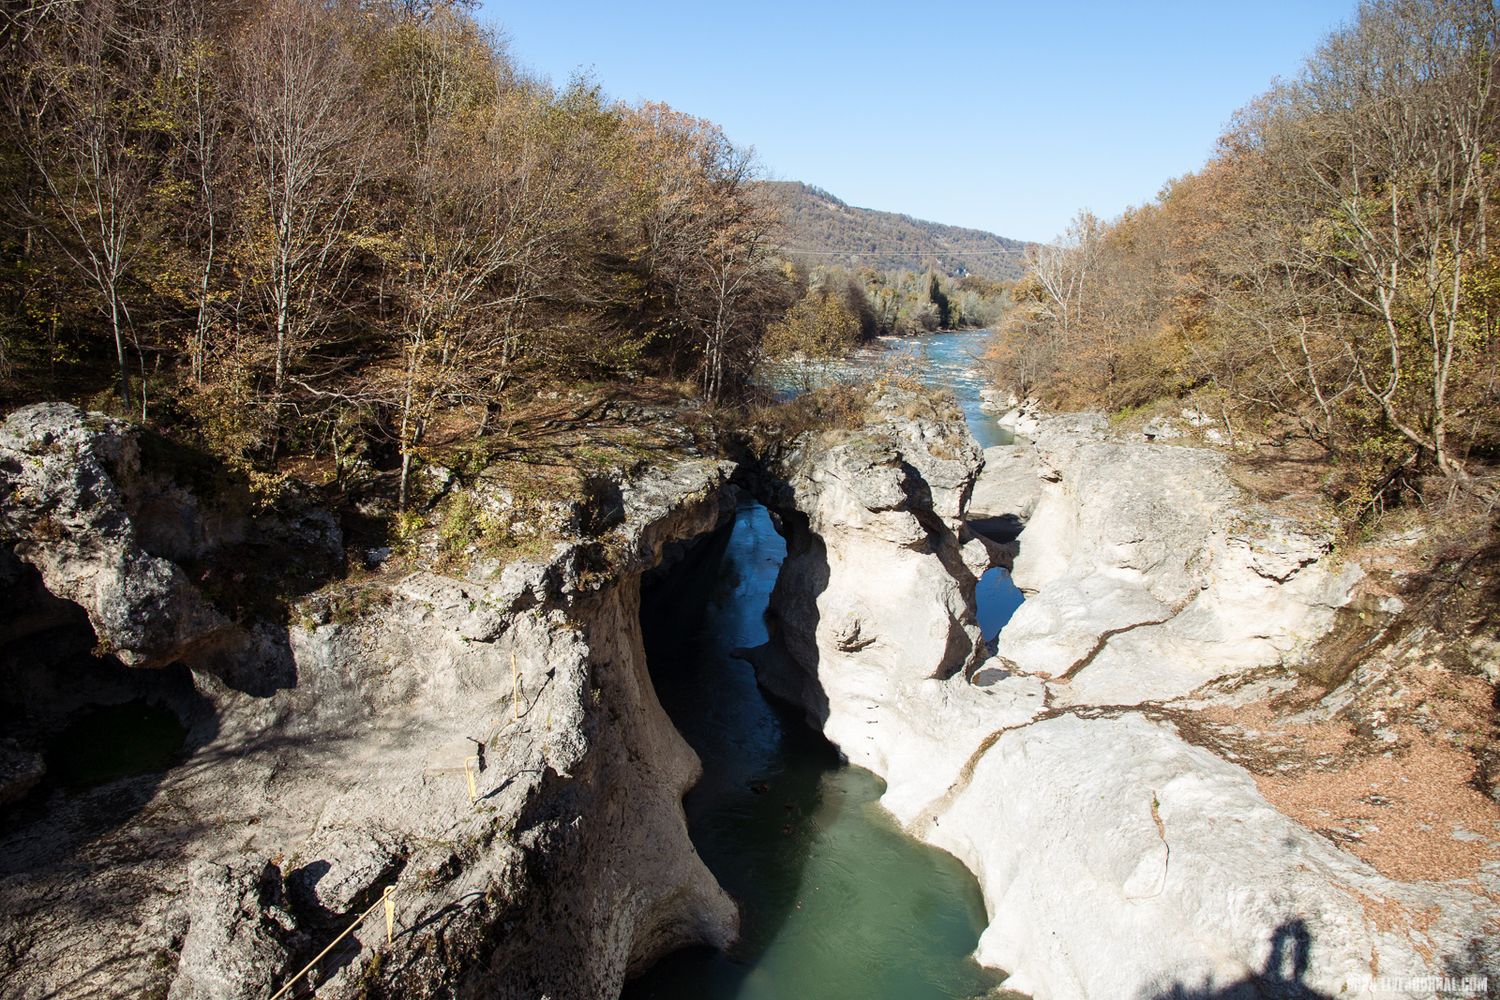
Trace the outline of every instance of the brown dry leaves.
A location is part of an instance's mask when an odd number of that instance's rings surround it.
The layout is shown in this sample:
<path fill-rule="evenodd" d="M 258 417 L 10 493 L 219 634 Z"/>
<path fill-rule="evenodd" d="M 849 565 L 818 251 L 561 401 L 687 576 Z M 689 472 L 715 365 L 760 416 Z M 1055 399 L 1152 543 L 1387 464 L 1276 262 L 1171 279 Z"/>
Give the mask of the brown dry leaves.
<path fill-rule="evenodd" d="M 1478 676 L 1457 674 L 1431 662 L 1402 668 L 1399 684 L 1364 703 L 1357 722 L 1342 716 L 1325 722 L 1289 721 L 1291 714 L 1307 706 L 1306 692 L 1237 707 L 1212 706 L 1199 714 L 1205 728 L 1199 732 L 1252 772 L 1263 795 L 1275 808 L 1363 859 L 1385 875 L 1402 881 L 1472 879 L 1485 861 L 1500 860 L 1500 805 L 1474 787 L 1475 759 L 1472 752 L 1490 724 L 1491 686 Z"/>
<path fill-rule="evenodd" d="M 1365 758 L 1347 767 L 1325 771 L 1313 769 L 1291 776 L 1256 774 L 1256 781 L 1265 797 L 1280 811 L 1335 841 L 1389 877 L 1405 881 L 1473 878 L 1484 861 L 1500 859 L 1500 841 L 1496 841 L 1500 807 L 1468 784 L 1473 772 L 1473 759 L 1463 750 L 1433 741 L 1410 727 L 1397 727 L 1404 747 Z M 1456 840 L 1455 833 L 1477 838 Z"/>

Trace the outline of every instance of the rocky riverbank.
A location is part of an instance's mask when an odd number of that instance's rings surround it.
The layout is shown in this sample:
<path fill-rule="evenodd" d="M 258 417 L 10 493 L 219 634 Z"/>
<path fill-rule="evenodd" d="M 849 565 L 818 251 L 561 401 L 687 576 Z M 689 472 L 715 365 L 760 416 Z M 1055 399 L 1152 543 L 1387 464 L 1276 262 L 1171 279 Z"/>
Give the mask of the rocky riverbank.
<path fill-rule="evenodd" d="M 783 459 L 792 554 L 772 604 L 788 655 L 757 654 L 767 684 L 799 702 L 849 758 L 880 773 L 890 783 L 883 802 L 911 831 L 959 856 L 981 879 L 992 921 L 980 944 L 980 960 L 1012 971 L 1010 986 L 1042 998 L 1265 995 L 1373 996 L 1371 979 L 1494 972 L 1500 874 L 1500 810 L 1477 790 L 1446 815 L 1469 820 L 1437 835 L 1475 845 L 1470 865 L 1443 877 L 1391 878 L 1329 833 L 1292 819 L 1268 800 L 1263 777 L 1240 765 L 1246 743 L 1296 744 L 1270 766 L 1288 774 L 1316 769 L 1308 734 L 1256 729 L 1234 714 L 1298 692 L 1325 720 L 1359 679 L 1329 686 L 1309 682 L 1329 653 L 1320 643 L 1344 608 L 1390 619 L 1401 604 L 1357 594 L 1364 570 L 1334 556 L 1328 529 L 1258 503 L 1232 484 L 1221 452 L 1120 439 L 1098 417 L 1031 417 L 1027 444 L 979 454 L 951 432 L 952 414 L 887 412 L 847 439 L 807 438 Z M 975 575 L 990 564 L 1009 565 L 1028 598 L 1001 634 L 995 655 L 985 660 L 967 623 Z M 1482 675 L 1481 652 L 1458 673 Z M 1401 995 L 1435 995 L 1420 985 Z"/>
<path fill-rule="evenodd" d="M 0 585 L 12 613 L 0 628 L 7 740 L 0 747 L 0 988 L 8 997 L 265 997 L 391 888 L 397 911 L 391 943 L 377 915 L 314 968 L 320 996 L 614 997 L 625 978 L 678 946 L 731 942 L 738 915 L 688 841 L 680 802 L 700 765 L 662 711 L 645 666 L 638 614 L 641 577 L 726 521 L 743 492 L 768 505 L 788 543 L 763 648 L 745 651 L 765 687 L 799 707 L 848 759 L 886 778 L 885 806 L 914 834 L 953 853 L 980 878 L 990 919 L 978 955 L 1038 999 L 1376 995 L 1370 979 L 1496 973 L 1500 819 L 1483 754 L 1497 670 L 1489 589 L 1397 593 L 1395 562 L 1340 553 L 1313 504 L 1274 503 L 1245 492 L 1223 453 L 1114 433 L 1101 418 L 1028 416 L 1026 443 L 980 452 L 951 401 L 890 387 L 869 397 L 860 424 L 740 441 L 729 459 L 660 455 L 598 483 L 557 517 L 560 540 L 539 554 L 435 556 L 438 514 L 415 528 L 406 553 L 346 552 L 340 524 L 314 504 L 259 510 L 224 471 L 118 422 L 53 403 L 15 412 L 0 429 Z M 126 741 L 95 713 L 110 706 L 165 712 L 179 738 L 168 759 L 126 774 L 95 774 Z M 1028 598 L 990 650 L 975 627 L 977 579 L 993 566 L 1009 567 Z M 480 476 L 472 509 L 497 507 Z"/>

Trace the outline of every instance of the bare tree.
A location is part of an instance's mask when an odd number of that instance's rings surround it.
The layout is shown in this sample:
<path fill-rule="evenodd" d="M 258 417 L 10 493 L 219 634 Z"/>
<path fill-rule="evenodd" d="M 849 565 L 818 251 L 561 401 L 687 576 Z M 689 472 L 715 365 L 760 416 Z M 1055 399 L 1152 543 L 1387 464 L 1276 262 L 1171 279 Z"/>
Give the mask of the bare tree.
<path fill-rule="evenodd" d="M 353 244 L 350 234 L 351 217 L 380 137 L 370 101 L 361 93 L 361 68 L 352 50 L 354 29 L 338 11 L 309 0 L 273 0 L 235 43 L 237 115 L 245 137 L 246 153 L 239 256 L 271 326 L 272 394 L 280 398 L 297 357 L 338 312 Z"/>
<path fill-rule="evenodd" d="M 1027 249 L 1027 267 L 1045 292 L 1057 323 L 1057 332 L 1065 341 L 1080 320 L 1086 301 L 1087 287 L 1096 263 L 1103 226 L 1097 217 L 1086 210 L 1079 213 L 1062 236 L 1053 243 L 1032 246 Z"/>
<path fill-rule="evenodd" d="M 721 220 L 699 250 L 696 263 L 698 274 L 694 294 L 682 304 L 701 337 L 703 356 L 699 379 L 705 398 L 711 401 L 721 400 L 728 384 L 743 375 L 754 353 L 750 349 L 767 323 L 768 288 L 774 286 L 777 274 L 771 256 L 772 233 L 776 221 L 768 206 L 757 202 L 748 192 L 729 218 Z"/>
<path fill-rule="evenodd" d="M 394 235 L 395 291 L 399 302 L 402 360 L 399 389 L 397 439 L 401 457 L 399 504 L 405 507 L 412 460 L 436 407 L 482 396 L 485 385 L 511 357 L 512 339 L 505 330 L 512 315 L 523 305 L 527 290 L 524 277 L 538 222 L 534 206 L 521 205 L 513 196 L 512 173 L 525 159 L 512 159 L 495 123 L 495 109 L 486 109 L 477 118 L 448 121 L 431 131 L 430 147 L 414 162 L 412 211 L 405 213 Z"/>
<path fill-rule="evenodd" d="M 192 311 L 192 328 L 188 336 L 188 369 L 193 382 L 203 384 L 218 301 L 224 297 L 219 283 L 224 267 L 223 253 L 230 197 L 231 164 L 235 161 L 235 133 L 229 128 L 229 105 L 225 91 L 223 46 L 213 27 L 210 7 L 201 0 L 180 0 L 167 6 L 158 40 L 172 121 L 173 153 L 178 176 L 192 192 L 175 221 L 181 233 L 175 245 L 187 261 L 183 269 L 191 273 L 190 285 L 182 291 Z"/>
<path fill-rule="evenodd" d="M 26 74 L 9 89 L 15 132 L 37 184 L 21 192 L 25 210 L 56 242 L 63 255 L 97 292 L 115 350 L 120 398 L 129 407 L 132 397 L 125 345 L 133 336 L 125 292 L 132 265 L 139 253 L 153 184 L 163 163 L 152 137 L 148 93 L 154 70 L 147 47 L 120 0 L 81 0 L 69 6 L 48 5 L 35 12 L 23 35 L 29 52 Z"/>
<path fill-rule="evenodd" d="M 1494 188 L 1493 150 L 1500 110 L 1495 83 L 1499 14 L 1489 0 L 1388 0 L 1365 4 L 1354 27 L 1329 39 L 1299 80 L 1278 90 L 1255 114 L 1253 138 L 1292 180 L 1277 196 L 1306 227 L 1310 236 L 1294 244 L 1298 268 L 1325 281 L 1367 323 L 1345 322 L 1340 327 L 1343 345 L 1362 392 L 1407 441 L 1430 454 L 1445 476 L 1466 480 L 1469 474 L 1449 443 L 1449 425 L 1465 413 L 1449 397 L 1455 372 L 1465 361 L 1468 333 L 1465 317 L 1467 285 L 1475 259 L 1486 252 L 1485 216 Z"/>
<path fill-rule="evenodd" d="M 733 147 L 717 126 L 658 104 L 647 104 L 635 112 L 633 120 L 649 209 L 641 215 L 641 259 L 650 277 L 664 284 L 675 307 L 673 319 L 684 331 L 698 360 L 698 379 L 705 398 L 718 402 L 732 378 L 747 371 L 753 346 L 767 322 L 767 307 L 782 291 L 767 297 L 773 283 L 771 260 L 777 217 L 772 206 L 750 188 L 754 167 L 750 152 Z"/>

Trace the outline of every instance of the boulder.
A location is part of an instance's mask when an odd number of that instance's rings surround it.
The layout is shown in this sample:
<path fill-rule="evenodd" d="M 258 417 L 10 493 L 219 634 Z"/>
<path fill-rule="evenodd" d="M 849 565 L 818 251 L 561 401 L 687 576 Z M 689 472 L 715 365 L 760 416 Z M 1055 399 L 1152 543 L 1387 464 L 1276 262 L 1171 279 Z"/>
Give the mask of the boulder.
<path fill-rule="evenodd" d="M 273 994 L 294 970 L 289 968 L 289 936 L 295 922 L 283 904 L 281 874 L 274 864 L 222 864 L 203 860 L 192 865 L 188 874 L 187 895 L 188 929 L 168 995 L 169 1000 L 252 1000 Z"/>
<path fill-rule="evenodd" d="M 0 491 L 9 499 L 0 511 L 0 539 L 13 542 L 15 555 L 38 569 L 49 592 L 79 605 L 87 612 L 101 648 L 129 666 L 165 666 L 194 649 L 211 645 L 231 626 L 227 619 L 205 600 L 178 564 L 149 550 L 152 533 L 159 544 L 168 531 L 139 531 L 131 509 L 150 511 L 150 524 L 175 520 L 162 512 L 169 508 L 178 512 L 177 521 L 194 522 L 195 503 L 169 503 L 182 492 L 156 489 L 142 472 L 140 433 L 122 422 L 83 412 L 65 403 L 44 403 L 13 411 L 0 427 Z M 166 548 L 192 551 L 191 530 L 178 528 Z"/>

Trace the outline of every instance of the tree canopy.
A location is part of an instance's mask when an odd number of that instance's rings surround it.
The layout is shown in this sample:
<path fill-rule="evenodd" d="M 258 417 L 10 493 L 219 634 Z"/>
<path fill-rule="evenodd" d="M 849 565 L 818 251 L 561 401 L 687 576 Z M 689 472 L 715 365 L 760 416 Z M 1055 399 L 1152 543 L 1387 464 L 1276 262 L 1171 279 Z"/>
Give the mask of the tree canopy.
<path fill-rule="evenodd" d="M 1399 472 L 1430 469 L 1448 481 L 1473 486 L 1478 468 L 1492 464 L 1500 441 L 1500 259 L 1489 239 L 1500 148 L 1500 93 L 1496 87 L 1498 11 L 1488 0 L 1370 0 L 1349 27 L 1330 36 L 1296 78 L 1278 84 L 1238 113 L 1203 170 L 1170 183 L 1156 200 L 1107 223 L 1083 212 L 1058 242 L 1032 250 L 997 352 L 996 371 L 1014 390 L 1059 404 L 1119 409 L 1192 393 L 1219 404 L 1227 420 L 1290 421 L 1350 475 L 1337 490 L 1356 506 Z"/>
<path fill-rule="evenodd" d="M 403 483 L 437 415 L 472 408 L 481 420 L 555 380 L 689 379 L 710 403 L 735 397 L 751 373 L 764 331 L 797 294 L 773 255 L 778 217 L 754 182 L 753 161 L 714 125 L 662 105 L 613 103 L 587 78 L 558 89 L 527 78 L 463 5 L 269 0 L 231 6 L 212 0 L 81 0 L 16 8 L 4 22 L 0 141 L 0 377 L 11 400 L 49 396 L 93 397 L 144 418 L 170 420 L 233 459 L 253 466 L 291 452 L 328 452 L 356 438 L 399 455 Z"/>

